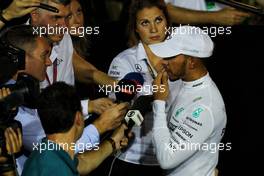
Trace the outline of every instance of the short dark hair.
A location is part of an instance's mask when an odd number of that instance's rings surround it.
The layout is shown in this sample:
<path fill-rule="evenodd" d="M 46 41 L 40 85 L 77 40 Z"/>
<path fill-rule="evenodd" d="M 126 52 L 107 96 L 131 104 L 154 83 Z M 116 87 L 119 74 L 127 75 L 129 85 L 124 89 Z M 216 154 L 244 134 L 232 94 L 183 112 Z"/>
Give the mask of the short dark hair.
<path fill-rule="evenodd" d="M 40 37 L 38 35 L 34 33 L 33 27 L 30 25 L 15 25 L 17 26 L 13 26 L 7 29 L 3 33 L 1 36 L 1 40 L 3 39 L 10 44 L 17 48 L 24 50 L 24 51 L 29 52 L 33 50 L 36 45 L 36 38 Z M 30 51 L 29 49 L 30 47 Z"/>
<path fill-rule="evenodd" d="M 165 0 L 132 0 L 132 1 L 129 8 L 129 19 L 127 29 L 127 33 L 129 37 L 128 45 L 131 47 L 137 44 L 139 44 L 138 43 L 140 39 L 139 35 L 136 32 L 136 23 L 137 13 L 145 8 L 147 8 L 156 7 L 162 11 L 166 19 L 167 23 L 167 27 L 171 26 L 170 25 L 170 20 L 166 4 L 164 1 Z"/>
<path fill-rule="evenodd" d="M 40 95 L 38 105 L 38 112 L 40 119 L 41 123 L 46 134 L 63 133 L 69 131 L 72 126 L 73 126 L 75 117 L 77 111 L 81 111 L 81 107 L 80 100 L 76 92 L 74 87 L 67 84 L 63 82 L 57 82 L 44 89 Z"/>
<path fill-rule="evenodd" d="M 17 48 L 26 52 L 29 53 L 35 49 L 36 45 L 36 39 L 39 35 L 35 35 L 33 31 L 33 27 L 29 25 L 16 25 L 18 26 L 13 26 L 2 31 L 0 35 L 0 45 L 1 49 L 0 54 L 0 84 L 4 83 L 10 79 L 16 74 L 17 70 L 17 69 L 14 64 L 11 64 L 10 60 L 12 59 L 8 56 L 8 52 L 9 52 L 7 48 Z"/>

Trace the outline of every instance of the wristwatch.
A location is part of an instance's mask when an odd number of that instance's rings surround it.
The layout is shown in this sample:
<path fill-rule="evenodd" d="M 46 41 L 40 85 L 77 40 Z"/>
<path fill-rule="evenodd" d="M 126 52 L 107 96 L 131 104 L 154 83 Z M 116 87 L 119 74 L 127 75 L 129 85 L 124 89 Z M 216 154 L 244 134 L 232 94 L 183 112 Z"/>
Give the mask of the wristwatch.
<path fill-rule="evenodd" d="M 5 24 L 6 24 L 8 23 L 8 19 L 7 21 L 3 16 L 3 12 L 4 11 L 0 10 L 0 21 L 1 21 Z"/>
<path fill-rule="evenodd" d="M 116 145 L 114 140 L 110 137 L 110 138 L 105 139 L 110 142 L 112 146 L 113 152 L 113 153 L 116 152 Z"/>

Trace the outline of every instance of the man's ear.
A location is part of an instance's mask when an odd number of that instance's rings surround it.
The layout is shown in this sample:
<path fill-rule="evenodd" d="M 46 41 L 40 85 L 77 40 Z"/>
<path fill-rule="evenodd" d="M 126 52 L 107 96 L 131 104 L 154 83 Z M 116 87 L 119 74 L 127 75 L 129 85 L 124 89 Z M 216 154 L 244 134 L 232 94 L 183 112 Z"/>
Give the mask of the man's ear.
<path fill-rule="evenodd" d="M 34 25 L 38 23 L 40 15 L 39 9 L 38 9 L 34 10 L 34 11 L 30 13 L 31 21 L 32 24 Z"/>
<path fill-rule="evenodd" d="M 82 125 L 83 121 L 82 113 L 79 111 L 77 111 L 75 115 L 75 122 L 78 126 Z"/>
<path fill-rule="evenodd" d="M 30 59 L 32 59 L 30 55 L 26 52 L 25 55 L 25 70 L 24 68 L 23 72 L 26 72 L 26 70 L 30 69 L 30 68 L 32 64 L 33 63 L 29 63 L 33 60 Z M 22 71 L 21 69 L 20 71 Z"/>
<path fill-rule="evenodd" d="M 186 56 L 188 57 L 187 61 L 189 69 L 194 69 L 196 67 L 196 63 L 195 58 L 194 58 L 190 56 Z"/>

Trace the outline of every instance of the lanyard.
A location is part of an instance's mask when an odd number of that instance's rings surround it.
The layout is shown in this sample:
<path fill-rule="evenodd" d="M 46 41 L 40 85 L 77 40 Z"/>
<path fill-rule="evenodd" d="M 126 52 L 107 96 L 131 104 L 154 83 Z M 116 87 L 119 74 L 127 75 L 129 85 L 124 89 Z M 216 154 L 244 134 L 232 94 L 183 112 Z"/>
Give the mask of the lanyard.
<path fill-rule="evenodd" d="M 54 84 L 57 80 L 57 66 L 58 66 L 57 62 L 57 58 L 56 58 L 53 63 L 53 82 Z M 51 85 L 51 82 L 49 78 L 47 72 L 46 74 L 46 78 L 47 80 L 49 85 Z"/>

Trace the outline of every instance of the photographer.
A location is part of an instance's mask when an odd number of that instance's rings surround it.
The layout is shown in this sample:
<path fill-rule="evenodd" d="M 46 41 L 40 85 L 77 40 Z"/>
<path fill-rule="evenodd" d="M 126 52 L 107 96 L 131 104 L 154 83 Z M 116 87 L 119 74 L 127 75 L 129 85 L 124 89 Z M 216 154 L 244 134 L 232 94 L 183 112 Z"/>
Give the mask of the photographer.
<path fill-rule="evenodd" d="M 5 146 L 0 146 L 0 166 L 1 164 L 0 170 L 0 174 L 4 176 L 11 176 L 15 175 L 15 168 L 9 167 L 10 165 L 7 164 L 9 159 L 13 160 L 13 156 L 12 155 L 17 153 L 20 152 L 22 145 L 22 137 L 21 132 L 19 128 L 14 131 L 12 128 L 8 128 L 4 131 L 5 143 L 6 143 Z M 10 94 L 10 90 L 5 88 L 1 88 L 3 89 L 0 89 L 0 100 Z M 5 154 L 2 147 L 5 147 L 7 152 L 7 154 Z"/>
<path fill-rule="evenodd" d="M 15 84 L 19 75 L 23 73 L 32 76 L 37 85 L 40 81 L 45 79 L 46 67 L 51 64 L 49 57 L 51 48 L 48 42 L 45 38 L 34 35 L 33 30 L 31 26 L 21 25 L 23 26 L 15 26 L 11 28 L 1 36 L 0 65 L 0 80 L 1 80 L 0 84 L 5 85 Z M 32 103 L 30 108 L 24 106 L 20 106 L 15 120 L 21 121 L 22 120 L 17 118 L 18 117 L 25 117 L 33 119 L 37 119 L 37 113 Z M 24 145 L 33 141 L 32 137 L 32 133 L 28 132 L 27 130 L 23 130 L 23 145 Z M 38 128 L 40 133 L 42 128 L 43 127 L 34 125 L 34 128 Z M 23 121 L 22 126 L 24 127 L 28 122 Z M 18 164 L 18 171 L 21 172 L 20 164 Z"/>

